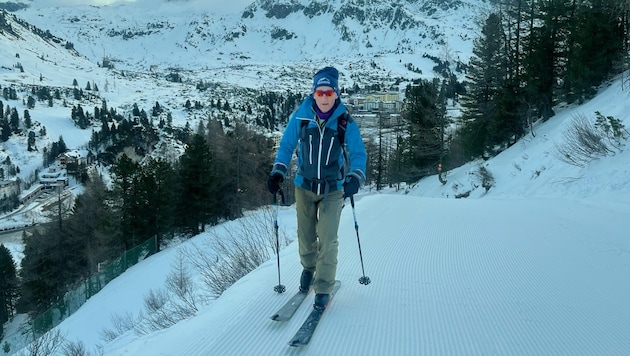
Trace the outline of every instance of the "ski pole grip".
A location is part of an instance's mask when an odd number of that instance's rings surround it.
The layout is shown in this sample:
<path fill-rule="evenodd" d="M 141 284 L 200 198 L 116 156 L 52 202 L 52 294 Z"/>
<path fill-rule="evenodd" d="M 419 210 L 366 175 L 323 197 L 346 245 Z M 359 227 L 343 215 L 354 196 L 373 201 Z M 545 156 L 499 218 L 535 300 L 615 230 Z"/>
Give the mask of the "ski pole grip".
<path fill-rule="evenodd" d="M 278 189 L 278 191 L 274 194 L 273 195 L 273 204 L 277 204 L 277 195 L 279 194 L 281 198 L 281 204 L 284 205 L 285 203 L 285 199 L 284 194 L 282 190 L 283 189 Z"/>

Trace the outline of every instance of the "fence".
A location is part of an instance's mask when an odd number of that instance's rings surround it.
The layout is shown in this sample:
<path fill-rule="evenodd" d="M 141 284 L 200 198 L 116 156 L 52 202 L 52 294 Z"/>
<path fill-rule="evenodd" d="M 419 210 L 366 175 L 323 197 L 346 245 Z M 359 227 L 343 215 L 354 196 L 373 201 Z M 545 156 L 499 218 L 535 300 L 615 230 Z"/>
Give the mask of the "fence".
<path fill-rule="evenodd" d="M 118 277 L 130 267 L 157 252 L 157 243 L 156 238 L 150 238 L 141 244 L 127 251 L 107 265 L 101 265 L 99 272 L 80 282 L 75 289 L 66 293 L 63 298 L 52 306 L 45 312 L 32 320 L 26 327 L 2 339 L 2 347 L 0 347 L 0 354 L 10 355 L 27 346 L 33 339 L 41 336 L 53 328 L 57 326 L 64 320 L 75 312 L 90 298 L 95 295 L 100 291 L 111 281 Z M 4 345 L 8 345 L 10 349 L 9 353 L 6 352 Z"/>

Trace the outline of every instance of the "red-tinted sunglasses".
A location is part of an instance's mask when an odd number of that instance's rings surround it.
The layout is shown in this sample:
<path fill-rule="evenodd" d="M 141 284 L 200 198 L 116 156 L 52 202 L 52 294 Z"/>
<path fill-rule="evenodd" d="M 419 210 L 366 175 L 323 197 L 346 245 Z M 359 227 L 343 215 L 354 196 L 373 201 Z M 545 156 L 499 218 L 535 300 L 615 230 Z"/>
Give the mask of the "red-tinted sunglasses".
<path fill-rule="evenodd" d="M 320 97 L 324 96 L 328 97 L 332 97 L 335 93 L 335 91 L 333 90 L 316 90 L 315 93 L 316 96 Z"/>

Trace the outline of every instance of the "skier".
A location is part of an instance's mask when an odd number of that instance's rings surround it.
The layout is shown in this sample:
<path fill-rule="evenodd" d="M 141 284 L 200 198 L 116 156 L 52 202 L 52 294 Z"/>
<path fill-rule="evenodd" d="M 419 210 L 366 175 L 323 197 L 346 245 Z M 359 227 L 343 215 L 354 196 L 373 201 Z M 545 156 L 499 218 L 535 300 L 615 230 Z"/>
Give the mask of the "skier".
<path fill-rule="evenodd" d="M 268 190 L 275 195 L 280 188 L 279 184 L 284 181 L 294 152 L 298 147 L 298 170 L 294 179 L 298 233 L 299 255 L 303 269 L 300 280 L 300 292 L 307 293 L 312 285 L 316 295 L 313 307 L 323 309 L 327 304 L 335 282 L 338 252 L 338 237 L 337 232 L 344 199 L 357 193 L 361 184 L 365 182 L 366 158 L 365 149 L 358 126 L 350 116 L 340 98 L 338 83 L 338 71 L 333 67 L 326 67 L 314 73 L 311 93 L 291 116 L 282 137 L 275 161 L 267 182 Z"/>

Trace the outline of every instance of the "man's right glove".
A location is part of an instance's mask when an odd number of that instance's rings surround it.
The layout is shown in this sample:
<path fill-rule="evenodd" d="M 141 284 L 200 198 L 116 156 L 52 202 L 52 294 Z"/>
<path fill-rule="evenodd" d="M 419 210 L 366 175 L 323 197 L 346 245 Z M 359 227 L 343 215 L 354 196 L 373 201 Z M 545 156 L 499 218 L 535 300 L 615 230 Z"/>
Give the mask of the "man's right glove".
<path fill-rule="evenodd" d="M 271 194 L 276 194 L 280 188 L 279 184 L 284 180 L 283 176 L 279 173 L 276 173 L 268 177 L 267 184 L 268 189 Z"/>
<path fill-rule="evenodd" d="M 358 178 L 352 175 L 349 175 L 345 180 L 343 184 L 344 193 L 343 198 L 351 197 L 358 192 L 360 184 Z"/>

